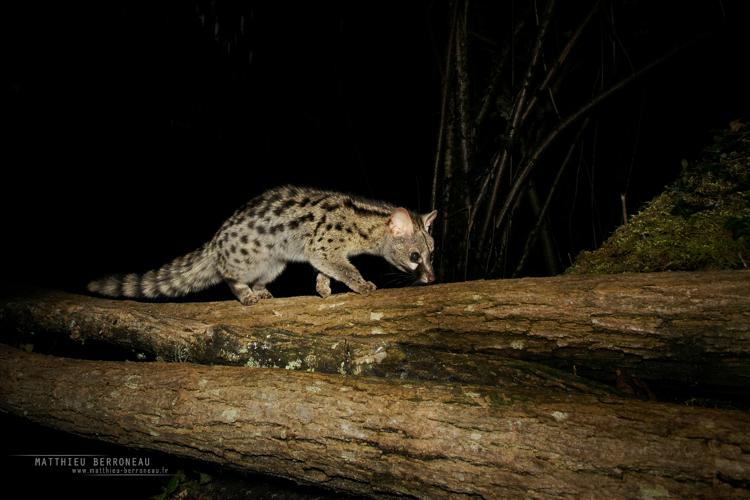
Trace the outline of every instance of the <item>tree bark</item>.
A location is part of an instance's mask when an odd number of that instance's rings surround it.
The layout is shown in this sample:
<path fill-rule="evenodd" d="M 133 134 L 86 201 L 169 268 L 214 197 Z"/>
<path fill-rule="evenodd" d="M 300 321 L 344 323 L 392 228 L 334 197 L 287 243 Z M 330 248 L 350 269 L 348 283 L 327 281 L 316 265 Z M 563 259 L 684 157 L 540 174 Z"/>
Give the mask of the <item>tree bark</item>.
<path fill-rule="evenodd" d="M 109 300 L 51 291 L 17 293 L 0 304 L 0 324 L 5 332 L 66 332 L 76 340 L 97 339 L 156 354 L 163 359 L 388 376 L 429 371 L 430 364 L 437 372 L 427 378 L 485 383 L 460 368 L 440 371 L 441 361 L 466 352 L 490 362 L 509 358 L 537 361 L 612 383 L 617 368 L 646 381 L 706 387 L 747 398 L 750 394 L 750 271 L 724 271 L 720 272 L 602 275 L 467 282 L 416 288 L 381 290 L 367 296 L 340 294 L 327 298 L 299 297 L 268 300 L 247 308 L 234 301 L 207 303 L 145 303 Z M 481 376 L 483 363 L 475 363 L 477 376 Z"/>
<path fill-rule="evenodd" d="M 0 345 L 0 409 L 54 428 L 136 448 L 155 450 L 217 463 L 237 469 L 261 472 L 359 494 L 378 495 L 516 497 L 634 497 L 668 495 L 678 498 L 750 495 L 750 414 L 741 411 L 704 409 L 543 390 L 528 391 L 509 388 L 378 379 L 269 369 L 182 364 L 85 361 L 30 354 Z"/>

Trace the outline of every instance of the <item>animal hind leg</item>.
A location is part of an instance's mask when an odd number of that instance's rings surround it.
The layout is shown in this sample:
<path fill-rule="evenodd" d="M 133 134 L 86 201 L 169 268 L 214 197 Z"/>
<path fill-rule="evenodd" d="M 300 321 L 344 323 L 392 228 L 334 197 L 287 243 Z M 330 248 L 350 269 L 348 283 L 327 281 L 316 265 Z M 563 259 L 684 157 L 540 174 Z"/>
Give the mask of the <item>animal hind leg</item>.
<path fill-rule="evenodd" d="M 266 284 L 270 283 L 276 279 L 286 267 L 286 263 L 279 261 L 267 263 L 261 275 L 254 280 L 251 287 L 253 291 L 261 296 L 261 298 L 273 298 L 272 294 L 266 289 Z"/>
<path fill-rule="evenodd" d="M 255 261 L 246 260 L 243 264 L 231 264 L 226 257 L 220 261 L 220 273 L 230 288 L 237 299 L 244 305 L 252 305 L 263 299 L 271 298 L 272 296 L 269 291 L 265 288 L 265 284 L 273 280 L 284 268 L 283 263 L 280 268 L 275 261 L 268 262 L 267 260 Z"/>
<path fill-rule="evenodd" d="M 270 293 L 264 288 L 260 290 L 255 290 L 246 284 L 232 279 L 225 278 L 226 281 L 233 293 L 240 303 L 246 306 L 252 305 L 265 298 L 270 298 Z"/>

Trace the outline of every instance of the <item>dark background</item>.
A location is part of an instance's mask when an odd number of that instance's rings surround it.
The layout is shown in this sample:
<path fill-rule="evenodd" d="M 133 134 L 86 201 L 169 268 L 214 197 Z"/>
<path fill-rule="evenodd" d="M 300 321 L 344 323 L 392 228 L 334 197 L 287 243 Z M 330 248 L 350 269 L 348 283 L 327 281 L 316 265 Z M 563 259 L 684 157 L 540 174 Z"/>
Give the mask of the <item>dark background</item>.
<path fill-rule="evenodd" d="M 252 63 L 229 58 L 201 26 L 190 3 L 104 2 L 94 5 L 15 6 L 15 15 L 9 16 L 11 70 L 7 89 L 9 154 L 3 186 L 4 231 L 9 237 L 10 278 L 75 287 L 103 273 L 148 269 L 206 242 L 235 208 L 271 186 L 290 183 L 350 191 L 416 208 L 428 206 L 429 189 L 422 185 L 429 173 L 439 79 L 427 32 L 429 12 L 423 4 L 351 6 L 312 4 L 261 6 L 252 8 Z"/>
<path fill-rule="evenodd" d="M 284 182 L 346 191 L 427 211 L 440 110 L 441 77 L 448 11 L 445 3 L 419 0 L 394 2 L 222 2 L 229 20 L 244 14 L 246 36 L 229 51 L 215 38 L 211 23 L 199 21 L 210 2 L 154 2 L 113 0 L 96 2 L 11 2 L 4 5 L 0 23 L 3 40 L 2 75 L 2 180 L 0 184 L 3 270 L 1 280 L 81 290 L 89 280 L 105 274 L 148 270 L 204 243 L 239 205 L 266 189 Z M 618 2 L 624 39 L 638 68 L 681 43 L 701 37 L 699 41 L 597 110 L 599 153 L 595 179 L 582 174 L 561 192 L 561 207 L 554 216 L 570 226 L 558 250 L 571 259 L 581 250 L 595 248 L 620 222 L 618 193 L 629 183 L 629 211 L 634 212 L 677 176 L 682 158 L 693 158 L 710 142 L 712 131 L 749 114 L 748 6 L 746 1 L 630 1 Z M 6 452 L 74 453 L 93 450 L 90 445 L 5 417 Z M 271 289 L 276 295 L 314 294 L 314 277 L 308 266 L 292 267 Z M 7 456 L 3 471 L 15 477 L 16 485 L 34 492 L 47 479 L 56 490 L 69 476 L 45 477 Z M 362 272 L 379 285 L 387 284 L 383 267 L 369 262 Z M 506 15 L 512 3 L 500 2 L 477 13 L 488 17 Z M 229 292 L 220 287 L 203 297 L 231 299 Z M 582 51 L 573 56 L 582 64 L 597 53 Z M 559 10 L 576 9 L 577 2 L 560 2 Z M 120 453 L 96 444 L 93 452 Z M 639 151 L 628 171 L 635 141 Z M 97 494 L 99 485 L 85 484 Z"/>
<path fill-rule="evenodd" d="M 448 9 L 440 2 L 245 3 L 225 1 L 228 19 L 245 15 L 244 38 L 228 52 L 199 14 L 202 2 L 111 2 L 87 3 L 12 3 L 3 16 L 4 47 L 3 80 L 4 161 L 2 191 L 4 279 L 80 289 L 88 280 L 112 272 L 145 271 L 193 249 L 211 237 L 223 220 L 250 197 L 282 182 L 343 190 L 427 211 L 440 107 L 440 66 L 444 52 Z M 631 161 L 633 141 L 638 141 L 638 152 L 629 180 L 629 210 L 636 211 L 678 174 L 681 159 L 694 157 L 710 140 L 712 130 L 748 113 L 747 8 L 742 1 L 656 2 L 631 1 L 619 8 L 623 37 L 638 68 L 676 45 L 705 34 L 704 38 L 598 109 L 600 150 L 595 182 L 583 177 L 559 196 L 570 202 L 560 215 L 571 219 L 571 229 L 559 252 L 569 258 L 600 243 L 618 224 L 623 165 Z M 290 271 L 273 291 L 278 294 L 313 293 L 312 274 L 301 266 Z M 496 9 L 478 15 L 505 16 L 509 2 L 498 2 Z M 589 215 L 594 203 L 580 194 L 586 190 L 598 197 L 596 217 Z M 581 62 L 597 54 L 582 51 L 575 55 Z M 561 15 L 574 6 L 560 4 Z"/>

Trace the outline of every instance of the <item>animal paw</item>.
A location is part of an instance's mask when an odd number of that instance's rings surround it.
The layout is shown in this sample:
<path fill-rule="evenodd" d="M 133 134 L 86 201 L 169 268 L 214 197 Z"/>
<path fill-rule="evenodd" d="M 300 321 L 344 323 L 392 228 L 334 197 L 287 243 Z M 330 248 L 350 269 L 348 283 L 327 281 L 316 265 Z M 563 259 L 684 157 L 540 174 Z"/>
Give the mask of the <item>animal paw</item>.
<path fill-rule="evenodd" d="M 247 294 L 240 298 L 239 299 L 240 303 L 245 306 L 250 306 L 255 304 L 260 300 L 261 300 L 259 296 L 255 294 Z"/>
<path fill-rule="evenodd" d="M 270 291 L 269 291 L 265 288 L 261 288 L 263 289 L 254 289 L 253 291 L 259 298 L 260 299 L 268 299 L 273 298 L 273 296 Z"/>
<path fill-rule="evenodd" d="M 326 298 L 331 295 L 330 278 L 322 273 L 318 273 L 316 280 L 316 290 L 321 297 Z"/>
<path fill-rule="evenodd" d="M 377 288 L 375 284 L 369 281 L 363 281 L 365 282 L 358 283 L 355 288 L 353 288 L 354 291 L 361 294 L 367 294 L 376 290 Z"/>
<path fill-rule="evenodd" d="M 243 294 L 239 299 L 240 303 L 245 306 L 250 306 L 255 304 L 261 300 L 265 299 L 272 298 L 272 294 L 266 289 L 259 290 L 249 291 Z"/>

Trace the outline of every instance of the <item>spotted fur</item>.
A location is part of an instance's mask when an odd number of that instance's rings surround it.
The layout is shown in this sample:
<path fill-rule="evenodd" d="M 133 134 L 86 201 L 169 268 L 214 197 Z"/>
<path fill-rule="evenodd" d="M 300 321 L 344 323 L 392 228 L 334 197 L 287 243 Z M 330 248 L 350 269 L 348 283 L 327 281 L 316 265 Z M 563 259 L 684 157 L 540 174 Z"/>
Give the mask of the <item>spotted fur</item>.
<path fill-rule="evenodd" d="M 271 296 L 265 287 L 281 273 L 289 262 L 308 262 L 319 271 L 315 286 L 321 296 L 330 295 L 330 278 L 340 281 L 356 292 L 365 293 L 376 289 L 372 283 L 365 280 L 348 260 L 350 256 L 366 253 L 382 256 L 401 270 L 412 273 L 424 284 L 434 281 L 432 266 L 433 240 L 429 232 L 436 213 L 422 215 L 382 202 L 363 199 L 340 193 L 290 186 L 284 186 L 270 190 L 251 200 L 227 219 L 212 239 L 200 248 L 161 267 L 141 275 L 112 276 L 89 283 L 88 290 L 105 296 L 138 298 L 175 297 L 204 289 L 223 281 L 227 282 L 241 303 L 248 305 Z"/>

